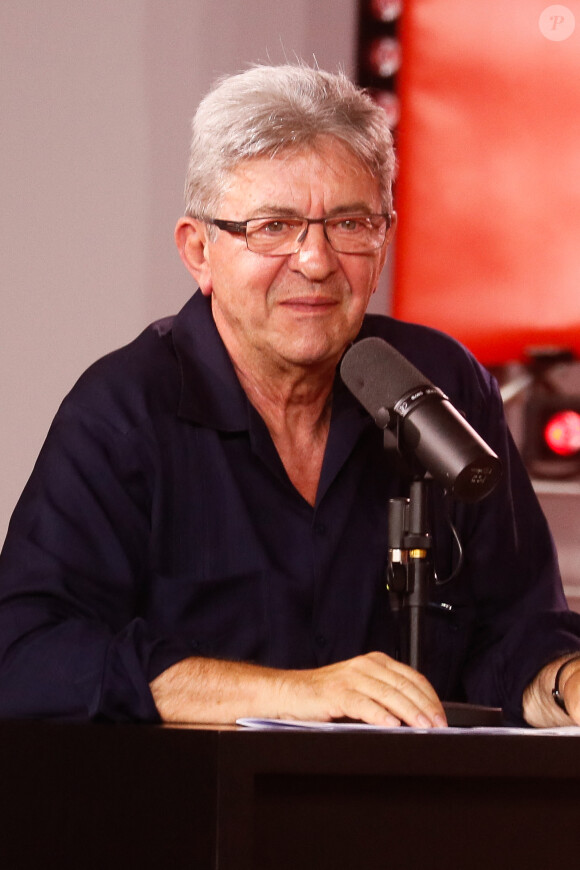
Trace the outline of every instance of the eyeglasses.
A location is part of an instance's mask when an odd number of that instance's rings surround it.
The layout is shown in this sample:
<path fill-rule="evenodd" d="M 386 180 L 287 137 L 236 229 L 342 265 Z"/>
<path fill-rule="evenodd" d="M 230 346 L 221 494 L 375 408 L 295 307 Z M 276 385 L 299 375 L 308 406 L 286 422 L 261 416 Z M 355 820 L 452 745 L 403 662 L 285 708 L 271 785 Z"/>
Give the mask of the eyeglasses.
<path fill-rule="evenodd" d="M 392 222 L 391 213 L 384 214 L 342 215 L 334 217 L 313 219 L 303 218 L 272 217 L 256 218 L 240 222 L 217 219 L 210 219 L 205 222 L 234 235 L 245 235 L 247 248 L 252 252 L 268 256 L 285 256 L 297 253 L 305 239 L 311 224 L 321 224 L 327 241 L 336 252 L 350 254 L 368 254 L 382 247 Z"/>

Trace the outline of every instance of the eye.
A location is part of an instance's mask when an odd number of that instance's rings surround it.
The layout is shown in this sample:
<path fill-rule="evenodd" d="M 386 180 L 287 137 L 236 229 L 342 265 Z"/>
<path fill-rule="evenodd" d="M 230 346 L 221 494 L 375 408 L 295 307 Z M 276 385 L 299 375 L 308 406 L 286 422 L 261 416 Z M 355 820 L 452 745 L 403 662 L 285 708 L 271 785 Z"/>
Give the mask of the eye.
<path fill-rule="evenodd" d="M 262 231 L 266 232 L 273 235 L 279 234 L 284 232 L 288 230 L 288 224 L 284 222 L 278 220 L 276 221 L 271 221 L 261 227 Z"/>
<path fill-rule="evenodd" d="M 353 233 L 368 229 L 368 221 L 363 217 L 355 217 L 350 216 L 338 219 L 334 225 L 339 231 L 347 233 Z"/>
<path fill-rule="evenodd" d="M 262 235 L 277 236 L 283 235 L 293 231 L 296 225 L 296 221 L 289 221 L 277 219 L 272 219 L 270 220 L 258 221 L 252 229 L 252 233 L 258 233 Z"/>

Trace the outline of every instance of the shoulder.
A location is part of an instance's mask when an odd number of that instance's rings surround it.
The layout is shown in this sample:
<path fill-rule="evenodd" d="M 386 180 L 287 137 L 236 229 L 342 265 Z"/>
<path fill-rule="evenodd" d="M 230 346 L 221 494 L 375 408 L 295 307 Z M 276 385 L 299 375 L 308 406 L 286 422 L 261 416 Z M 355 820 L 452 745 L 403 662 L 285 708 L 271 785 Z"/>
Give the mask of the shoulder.
<path fill-rule="evenodd" d="M 451 336 L 439 330 L 420 324 L 397 320 L 389 316 L 372 314 L 365 317 L 359 338 L 370 336 L 380 337 L 391 344 L 420 368 L 419 362 L 423 362 L 427 367 L 437 367 L 439 360 L 434 357 L 435 354 L 444 355 L 444 362 L 451 361 L 461 365 L 466 364 L 471 365 L 475 360 L 467 348 Z"/>
<path fill-rule="evenodd" d="M 61 405 L 57 417 L 77 416 L 105 422 L 112 428 L 122 431 L 135 427 L 144 419 L 162 412 L 163 408 L 177 408 L 180 381 L 179 368 L 172 337 L 173 316 L 151 323 L 140 335 L 126 345 L 107 354 L 91 365 L 79 378 Z"/>

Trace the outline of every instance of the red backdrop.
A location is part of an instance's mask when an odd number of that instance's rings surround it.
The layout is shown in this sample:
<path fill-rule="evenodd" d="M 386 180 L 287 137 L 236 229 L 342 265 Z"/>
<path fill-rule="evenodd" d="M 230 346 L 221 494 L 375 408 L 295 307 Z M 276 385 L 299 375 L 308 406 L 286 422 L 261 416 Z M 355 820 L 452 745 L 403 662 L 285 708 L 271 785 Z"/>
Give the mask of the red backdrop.
<path fill-rule="evenodd" d="M 487 365 L 524 357 L 529 346 L 555 345 L 580 351 L 580 0 L 567 0 L 566 8 L 575 15 L 576 28 L 570 37 L 555 42 L 541 32 L 538 19 L 549 3 L 537 0 L 406 0 L 400 27 L 403 60 L 399 83 L 401 102 L 397 204 L 400 219 L 396 244 L 393 307 L 395 317 L 431 324 L 458 337 Z M 552 18 L 547 24 L 556 30 L 564 23 Z"/>

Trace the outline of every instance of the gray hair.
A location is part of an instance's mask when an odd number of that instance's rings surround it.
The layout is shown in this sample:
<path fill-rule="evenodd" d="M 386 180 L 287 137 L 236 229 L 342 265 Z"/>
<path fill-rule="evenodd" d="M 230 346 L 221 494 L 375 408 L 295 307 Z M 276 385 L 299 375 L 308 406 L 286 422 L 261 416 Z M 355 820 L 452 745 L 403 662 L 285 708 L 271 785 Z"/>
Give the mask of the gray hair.
<path fill-rule="evenodd" d="M 227 189 L 231 174 L 243 161 L 258 157 L 274 157 L 284 151 L 313 147 L 318 137 L 329 136 L 341 142 L 378 179 L 382 205 L 385 211 L 391 211 L 391 189 L 395 163 L 392 138 L 383 109 L 364 91 L 354 85 L 343 73 L 333 74 L 301 65 L 257 65 L 242 73 L 222 78 L 201 102 L 192 123 L 193 133 L 185 188 L 186 214 L 204 220 L 215 216 Z"/>

